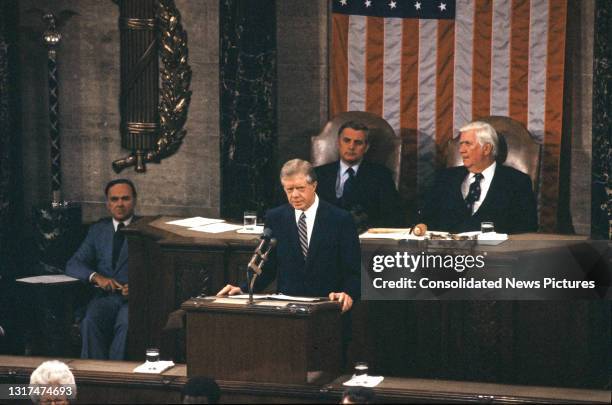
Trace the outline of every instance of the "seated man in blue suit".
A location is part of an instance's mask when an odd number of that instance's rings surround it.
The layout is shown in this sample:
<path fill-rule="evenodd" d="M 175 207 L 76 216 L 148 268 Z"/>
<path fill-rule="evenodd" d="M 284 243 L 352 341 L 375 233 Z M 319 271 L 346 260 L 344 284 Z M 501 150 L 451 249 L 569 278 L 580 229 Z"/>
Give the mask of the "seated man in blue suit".
<path fill-rule="evenodd" d="M 318 180 L 318 194 L 324 200 L 348 211 L 352 214 L 359 232 L 363 232 L 372 227 L 401 227 L 404 223 L 403 212 L 399 195 L 389 169 L 382 165 L 364 160 L 364 156 L 369 148 L 368 134 L 369 128 L 360 122 L 348 121 L 339 128 L 337 141 L 340 160 L 315 168 Z"/>
<path fill-rule="evenodd" d="M 478 231 L 482 221 L 494 222 L 495 231 L 502 233 L 524 233 L 537 231 L 537 218 L 536 203 L 532 188 L 530 177 L 519 171 L 496 162 L 499 141 L 495 129 L 487 123 L 477 121 L 469 124 L 460 129 L 459 149 L 463 162 L 463 166 L 444 169 L 438 176 L 423 208 L 422 222 L 426 223 L 430 229 L 453 232 Z"/>
<path fill-rule="evenodd" d="M 126 179 L 117 179 L 108 183 L 105 189 L 106 205 L 113 218 L 104 218 L 91 226 L 85 240 L 67 264 L 66 274 L 98 287 L 95 296 L 88 304 L 85 317 L 81 322 L 82 345 L 81 358 L 98 359 L 124 360 L 128 323 L 128 251 L 127 242 L 121 229 L 133 221 L 137 195 L 136 190 L 132 182 Z"/>
<path fill-rule="evenodd" d="M 262 291 L 276 276 L 278 292 L 290 295 L 315 296 L 324 296 L 341 303 L 342 313 L 352 308 L 353 300 L 360 296 L 360 276 L 361 258 L 359 241 L 356 229 L 350 214 L 320 199 L 316 193 L 317 186 L 316 175 L 310 163 L 299 159 L 286 162 L 281 171 L 280 178 L 289 203 L 268 211 L 266 215 L 266 227 L 270 228 L 277 241 L 277 246 L 272 252 L 261 276 L 257 279 L 254 287 L 255 291 Z M 239 294 L 247 288 L 245 283 L 242 287 L 227 285 L 218 294 L 219 296 Z"/>

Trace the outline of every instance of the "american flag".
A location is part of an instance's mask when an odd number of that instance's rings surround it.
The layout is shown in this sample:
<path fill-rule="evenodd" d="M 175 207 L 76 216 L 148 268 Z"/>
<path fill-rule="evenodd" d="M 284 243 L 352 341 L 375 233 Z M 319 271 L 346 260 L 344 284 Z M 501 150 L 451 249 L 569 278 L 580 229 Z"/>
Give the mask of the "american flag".
<path fill-rule="evenodd" d="M 332 39 L 330 78 L 330 115 L 356 110 L 372 112 L 386 119 L 409 147 L 402 154 L 414 179 L 406 191 L 409 198 L 421 195 L 428 186 L 445 153 L 447 142 L 466 122 L 488 115 L 508 116 L 524 124 L 543 147 L 539 197 L 541 230 L 553 231 L 556 225 L 562 124 L 566 16 L 567 0 L 333 0 Z"/>

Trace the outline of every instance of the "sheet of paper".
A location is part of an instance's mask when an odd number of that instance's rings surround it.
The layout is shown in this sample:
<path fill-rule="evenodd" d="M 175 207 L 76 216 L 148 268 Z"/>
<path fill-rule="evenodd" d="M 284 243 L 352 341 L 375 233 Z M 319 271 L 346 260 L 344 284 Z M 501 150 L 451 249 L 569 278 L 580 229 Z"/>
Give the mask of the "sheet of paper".
<path fill-rule="evenodd" d="M 160 361 L 156 362 L 146 362 L 140 365 L 133 370 L 134 373 L 142 373 L 155 374 L 159 374 L 175 365 L 174 361 Z"/>
<path fill-rule="evenodd" d="M 249 230 L 245 229 L 242 227 L 236 231 L 237 233 L 242 234 L 260 234 L 263 232 L 264 228 L 264 226 L 262 225 L 257 225 L 253 230 Z"/>
<path fill-rule="evenodd" d="M 397 240 L 414 239 L 416 240 L 423 239 L 423 237 L 419 237 L 411 234 L 408 232 L 401 232 L 379 233 L 374 233 L 366 232 L 360 235 L 359 234 L 360 239 L 384 239 Z"/>
<path fill-rule="evenodd" d="M 18 282 L 33 284 L 51 284 L 66 283 L 78 281 L 76 278 L 68 276 L 64 274 L 59 274 L 55 275 L 47 275 L 28 277 L 15 280 Z"/>
<path fill-rule="evenodd" d="M 285 307 L 290 303 L 276 301 L 274 300 L 270 300 L 266 301 L 261 301 L 255 302 L 255 305 L 262 306 L 281 307 Z"/>
<path fill-rule="evenodd" d="M 478 240 L 478 244 L 485 245 L 489 245 L 494 246 L 502 243 L 508 239 L 508 234 L 502 233 L 490 232 L 486 232 L 488 233 L 483 233 L 479 234 L 477 238 Z"/>
<path fill-rule="evenodd" d="M 318 302 L 323 300 L 323 298 L 317 297 L 308 297 L 294 296 L 290 296 L 282 294 L 273 294 L 269 295 L 269 299 L 288 301 L 309 302 Z"/>
<path fill-rule="evenodd" d="M 356 386 L 367 387 L 371 388 L 376 386 L 384 380 L 384 376 L 373 376 L 364 375 L 360 376 L 354 376 L 349 380 L 343 383 L 344 386 Z"/>
<path fill-rule="evenodd" d="M 177 220 L 166 222 L 166 224 L 176 225 L 186 227 L 196 227 L 208 225 L 218 223 L 224 222 L 224 219 L 206 218 L 198 216 L 196 217 L 188 218 Z"/>
<path fill-rule="evenodd" d="M 250 295 L 246 294 L 236 294 L 238 295 L 234 295 L 225 297 L 223 298 L 236 299 L 248 299 Z M 269 295 L 267 294 L 253 294 L 253 298 L 256 299 L 265 299 L 269 297 Z"/>
<path fill-rule="evenodd" d="M 218 298 L 213 301 L 213 303 L 220 304 L 227 304 L 242 305 L 246 305 L 248 301 L 247 299 L 241 299 L 243 300 L 237 299 L 233 299 L 225 297 L 223 298 Z"/>
<path fill-rule="evenodd" d="M 233 231 L 243 227 L 240 225 L 229 224 L 224 222 L 217 223 L 203 226 L 193 227 L 189 228 L 190 230 L 207 233 L 219 233 Z"/>

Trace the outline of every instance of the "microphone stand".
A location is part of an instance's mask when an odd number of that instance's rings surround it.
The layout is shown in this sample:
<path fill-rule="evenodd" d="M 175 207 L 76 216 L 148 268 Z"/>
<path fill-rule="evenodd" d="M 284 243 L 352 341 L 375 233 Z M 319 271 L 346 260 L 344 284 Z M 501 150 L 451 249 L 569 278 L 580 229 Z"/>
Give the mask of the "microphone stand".
<path fill-rule="evenodd" d="M 248 305 L 252 305 L 254 303 L 253 296 L 253 290 L 255 281 L 258 276 L 261 275 L 263 266 L 267 260 L 271 251 L 276 244 L 276 240 L 274 237 L 268 241 L 264 238 L 260 242 L 247 266 L 247 276 L 249 295 Z M 266 247 L 266 242 L 268 242 Z"/>

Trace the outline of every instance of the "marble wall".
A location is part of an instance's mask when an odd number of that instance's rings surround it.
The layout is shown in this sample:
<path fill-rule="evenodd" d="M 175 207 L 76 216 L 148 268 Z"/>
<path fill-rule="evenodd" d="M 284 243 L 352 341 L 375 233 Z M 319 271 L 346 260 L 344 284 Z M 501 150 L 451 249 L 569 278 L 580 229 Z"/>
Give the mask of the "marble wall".
<path fill-rule="evenodd" d="M 592 108 L 593 74 L 593 58 L 594 18 L 595 6 L 594 1 L 582 1 L 570 0 L 568 4 L 568 27 L 566 59 L 566 79 L 564 131 L 571 141 L 570 158 L 570 199 L 569 204 L 571 223 L 576 233 L 588 235 L 590 231 L 591 217 L 591 179 Z"/>
<path fill-rule="evenodd" d="M 139 214 L 219 215 L 219 67 L 218 0 L 197 1 L 175 0 L 183 18 L 182 23 L 188 34 L 190 63 L 193 73 L 191 88 L 193 92 L 188 120 L 185 126 L 187 135 L 181 148 L 175 155 L 157 164 L 148 164 L 146 173 L 138 174 L 128 168 L 118 175 L 112 171 L 111 162 L 128 154 L 120 145 L 118 102 L 119 98 L 119 44 L 118 7 L 110 1 L 88 0 L 24 0 L 19 2 L 21 21 L 20 55 L 22 107 L 24 186 L 26 212 L 30 206 L 47 203 L 50 199 L 48 122 L 47 114 L 46 53 L 39 39 L 27 33 L 43 28 L 39 12 L 29 11 L 34 8 L 59 12 L 67 8 L 77 12 L 61 30 L 63 37 L 58 53 L 58 63 L 60 86 L 60 124 L 61 128 L 63 195 L 66 200 L 83 204 L 83 221 L 90 222 L 105 214 L 103 189 L 105 182 L 118 177 L 128 177 L 136 183 L 139 193 Z"/>
<path fill-rule="evenodd" d="M 325 0 L 306 1 L 294 0 L 277 1 L 277 59 L 278 83 L 277 87 L 278 143 L 278 164 L 281 165 L 288 160 L 295 158 L 310 159 L 310 137 L 318 134 L 328 119 L 328 42 L 330 33 L 329 20 L 329 2 Z"/>

